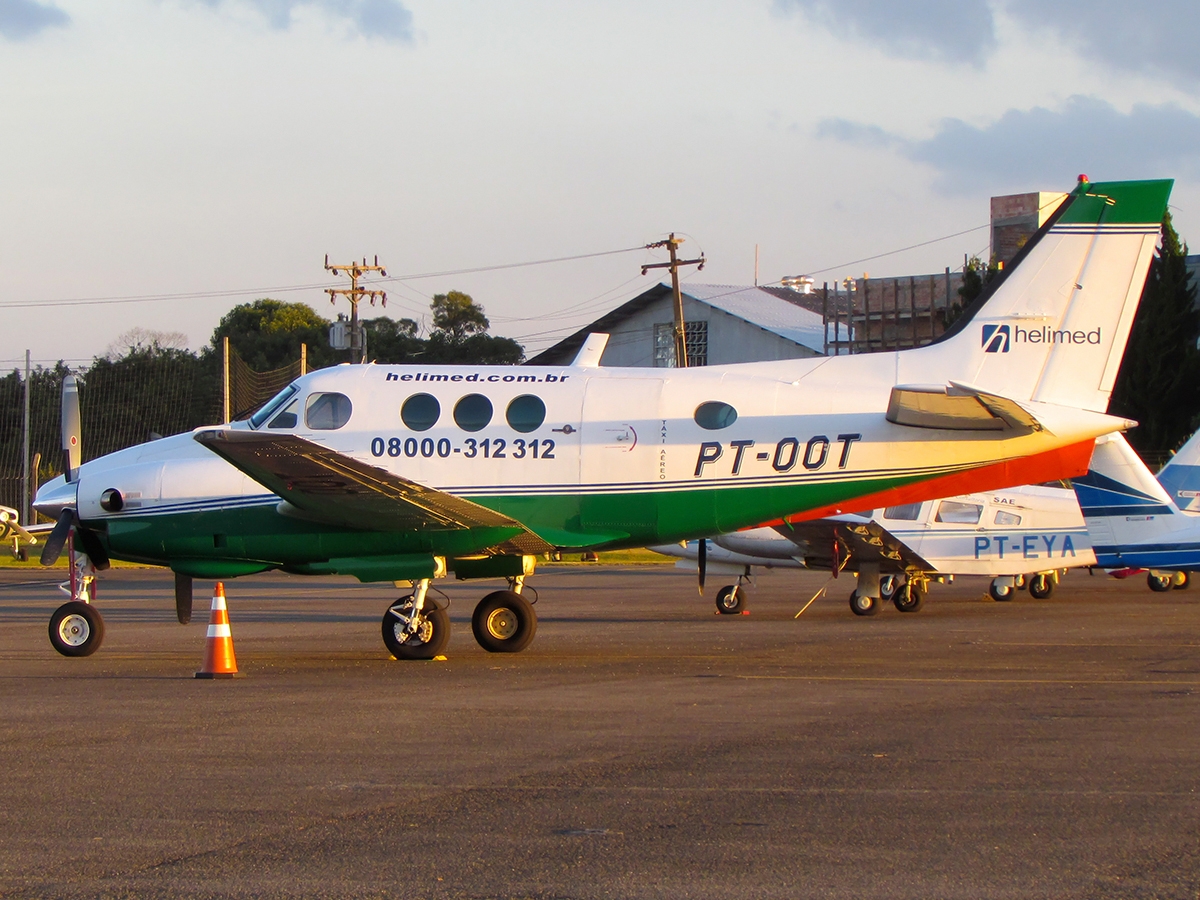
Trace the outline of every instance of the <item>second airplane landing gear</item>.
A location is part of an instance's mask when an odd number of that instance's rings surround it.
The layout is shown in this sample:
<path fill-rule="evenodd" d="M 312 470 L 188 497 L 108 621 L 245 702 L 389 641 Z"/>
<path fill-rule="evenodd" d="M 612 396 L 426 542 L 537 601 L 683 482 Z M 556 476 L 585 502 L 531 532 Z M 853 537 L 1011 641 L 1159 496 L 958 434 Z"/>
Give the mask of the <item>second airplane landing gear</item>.
<path fill-rule="evenodd" d="M 747 596 L 745 591 L 740 584 L 723 586 L 718 593 L 715 601 L 718 612 L 724 615 L 736 615 L 741 613 L 745 606 Z"/>

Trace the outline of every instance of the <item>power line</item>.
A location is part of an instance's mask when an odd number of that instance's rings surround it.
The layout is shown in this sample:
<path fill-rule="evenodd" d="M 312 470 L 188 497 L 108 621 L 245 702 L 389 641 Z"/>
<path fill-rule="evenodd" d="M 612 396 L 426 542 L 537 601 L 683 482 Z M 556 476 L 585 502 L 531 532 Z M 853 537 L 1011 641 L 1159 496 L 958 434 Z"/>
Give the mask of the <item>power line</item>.
<path fill-rule="evenodd" d="M 220 298 L 253 295 L 262 295 L 305 291 L 326 290 L 331 287 L 337 287 L 340 282 L 321 282 L 295 285 L 138 295 L 120 295 L 86 298 L 70 298 L 54 300 L 21 301 L 0 303 L 0 308 L 8 309 L 103 305 Z M 488 272 L 596 258 L 644 250 L 644 244 L 636 247 L 513 263 L 393 276 L 379 280 L 393 282 Z"/>

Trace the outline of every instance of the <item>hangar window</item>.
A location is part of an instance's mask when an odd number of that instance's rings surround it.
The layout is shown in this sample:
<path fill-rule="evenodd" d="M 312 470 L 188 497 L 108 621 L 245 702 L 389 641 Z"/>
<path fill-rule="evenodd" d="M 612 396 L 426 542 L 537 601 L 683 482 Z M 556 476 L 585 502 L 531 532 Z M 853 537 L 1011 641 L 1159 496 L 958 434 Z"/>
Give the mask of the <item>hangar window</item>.
<path fill-rule="evenodd" d="M 942 500 L 934 521 L 941 523 L 974 525 L 979 523 L 983 509 L 982 505 L 948 500 Z"/>
<path fill-rule="evenodd" d="M 544 402 L 539 397 L 532 395 L 522 395 L 513 399 L 506 408 L 506 418 L 509 425 L 516 431 L 522 433 L 529 433 L 534 431 L 542 425 L 546 416 L 546 408 Z"/>
<path fill-rule="evenodd" d="M 1021 516 L 1002 510 L 997 510 L 994 519 L 994 524 L 1002 526 L 1015 526 L 1021 524 Z"/>
<path fill-rule="evenodd" d="M 306 425 L 315 430 L 334 430 L 343 427 L 350 419 L 352 412 L 351 400 L 343 393 L 316 393 L 309 397 L 306 406 Z"/>
<path fill-rule="evenodd" d="M 490 423 L 493 412 L 492 404 L 488 398 L 480 394 L 470 394 L 461 398 L 455 405 L 453 414 L 455 421 L 459 427 L 468 432 L 478 432 Z"/>
<path fill-rule="evenodd" d="M 718 430 L 731 426 L 736 420 L 738 415 L 736 409 L 727 403 L 716 401 L 707 401 L 696 408 L 694 415 L 695 421 L 703 428 L 707 430 Z"/>
<path fill-rule="evenodd" d="M 428 430 L 434 426 L 440 417 L 440 405 L 436 398 L 426 392 L 410 396 L 401 407 L 400 415 L 406 427 L 413 431 L 419 432 Z"/>
<path fill-rule="evenodd" d="M 298 400 L 293 400 L 280 412 L 273 417 L 267 426 L 270 429 L 288 429 L 295 428 L 298 422 Z"/>
<path fill-rule="evenodd" d="M 260 427 L 293 396 L 297 393 L 298 389 L 295 385 L 289 385 L 249 418 L 251 426 L 256 429 Z"/>
<path fill-rule="evenodd" d="M 884 509 L 883 518 L 893 520 L 916 521 L 919 517 L 922 503 L 910 503 L 910 504 L 888 507 Z"/>

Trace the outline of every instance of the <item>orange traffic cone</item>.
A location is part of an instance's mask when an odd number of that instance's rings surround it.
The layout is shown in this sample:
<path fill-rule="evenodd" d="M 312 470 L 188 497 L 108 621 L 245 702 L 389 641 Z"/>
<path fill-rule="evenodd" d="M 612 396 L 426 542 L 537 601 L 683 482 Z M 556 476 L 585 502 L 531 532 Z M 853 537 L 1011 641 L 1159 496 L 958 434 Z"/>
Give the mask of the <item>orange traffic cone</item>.
<path fill-rule="evenodd" d="M 205 654 L 202 670 L 194 675 L 197 679 L 233 678 L 238 674 L 225 597 L 223 583 L 217 582 L 215 586 L 212 601 L 210 623 L 208 627 Z"/>

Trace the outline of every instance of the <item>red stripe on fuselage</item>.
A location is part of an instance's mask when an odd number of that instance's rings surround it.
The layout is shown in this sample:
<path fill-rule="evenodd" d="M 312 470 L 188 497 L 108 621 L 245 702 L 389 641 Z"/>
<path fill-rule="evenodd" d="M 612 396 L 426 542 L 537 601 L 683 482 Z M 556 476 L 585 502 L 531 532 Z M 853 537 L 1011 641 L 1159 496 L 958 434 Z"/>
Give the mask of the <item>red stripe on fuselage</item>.
<path fill-rule="evenodd" d="M 868 510 L 972 493 L 1083 476 L 1087 473 L 1095 444 L 1091 440 L 1031 456 L 1018 458 L 883 491 L 842 503 L 827 506 L 786 517 L 791 522 L 808 521 L 855 511 Z M 767 525 L 782 524 L 782 520 L 777 520 Z"/>

